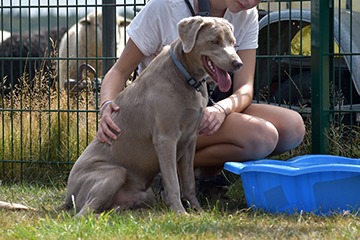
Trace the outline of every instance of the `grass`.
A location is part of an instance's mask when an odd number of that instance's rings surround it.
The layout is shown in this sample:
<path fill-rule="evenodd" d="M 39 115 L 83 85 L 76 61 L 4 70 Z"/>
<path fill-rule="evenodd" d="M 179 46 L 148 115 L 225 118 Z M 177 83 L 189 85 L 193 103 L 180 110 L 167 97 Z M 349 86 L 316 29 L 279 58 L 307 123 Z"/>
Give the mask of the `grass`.
<path fill-rule="evenodd" d="M 291 215 L 271 214 L 246 208 L 239 205 L 235 208 L 226 208 L 226 200 L 220 200 L 212 204 L 204 204 L 205 210 L 201 213 L 191 213 L 187 215 L 178 215 L 168 210 L 166 206 L 160 202 L 153 209 L 125 211 L 121 213 L 108 212 L 97 216 L 91 215 L 87 218 L 74 219 L 72 213 L 55 210 L 55 206 L 61 206 L 66 188 L 53 186 L 46 187 L 39 185 L 1 185 L 0 194 L 3 200 L 23 203 L 36 208 L 36 211 L 18 211 L 0 210 L 0 239 L 110 239 L 357 239 L 360 235 L 360 222 L 356 213 L 352 214 L 347 213 L 326 217 L 300 213 Z"/>

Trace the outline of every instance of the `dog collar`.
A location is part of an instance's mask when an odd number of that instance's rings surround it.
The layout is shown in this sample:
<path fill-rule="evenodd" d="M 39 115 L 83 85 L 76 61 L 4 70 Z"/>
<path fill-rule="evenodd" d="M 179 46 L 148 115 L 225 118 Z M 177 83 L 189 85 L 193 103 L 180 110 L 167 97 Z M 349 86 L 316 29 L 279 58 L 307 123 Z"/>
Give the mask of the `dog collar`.
<path fill-rule="evenodd" d="M 190 75 L 180 61 L 176 58 L 172 48 L 170 48 L 170 54 L 173 61 L 178 69 L 183 75 L 187 80 L 188 84 L 193 87 L 198 91 L 200 91 L 200 87 L 202 86 L 202 82 L 204 82 L 204 80 L 200 81 L 197 80 L 190 76 Z"/>

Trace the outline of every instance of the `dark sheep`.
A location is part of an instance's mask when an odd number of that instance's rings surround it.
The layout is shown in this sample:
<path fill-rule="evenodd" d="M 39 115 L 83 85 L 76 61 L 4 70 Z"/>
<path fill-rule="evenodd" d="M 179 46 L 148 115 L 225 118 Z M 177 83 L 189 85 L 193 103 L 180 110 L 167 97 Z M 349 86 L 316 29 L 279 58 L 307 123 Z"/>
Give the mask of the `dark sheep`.
<path fill-rule="evenodd" d="M 58 29 L 53 29 L 50 31 L 42 31 L 36 34 L 28 34 L 12 33 L 12 36 L 0 44 L 0 63 L 1 95 L 7 95 L 15 89 L 21 89 L 26 86 L 32 88 L 34 84 L 34 76 L 41 80 L 43 75 L 47 79 L 49 86 L 55 84 L 57 79 L 56 74 L 50 74 L 51 72 L 56 73 L 56 66 L 51 65 L 51 58 L 55 50 L 57 51 L 59 43 L 58 42 L 67 30 L 65 27 Z M 23 82 L 25 78 L 27 82 Z"/>

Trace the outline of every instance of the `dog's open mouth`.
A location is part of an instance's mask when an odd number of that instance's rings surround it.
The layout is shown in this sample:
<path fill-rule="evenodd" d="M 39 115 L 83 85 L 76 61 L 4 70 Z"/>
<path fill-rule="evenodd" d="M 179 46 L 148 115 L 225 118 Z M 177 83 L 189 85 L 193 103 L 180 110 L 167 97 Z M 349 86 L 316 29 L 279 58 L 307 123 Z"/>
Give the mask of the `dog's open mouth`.
<path fill-rule="evenodd" d="M 206 56 L 202 56 L 203 65 L 206 71 L 209 75 L 218 85 L 220 91 L 225 92 L 229 91 L 231 87 L 231 78 L 228 72 L 220 68 L 213 63 L 210 58 Z"/>

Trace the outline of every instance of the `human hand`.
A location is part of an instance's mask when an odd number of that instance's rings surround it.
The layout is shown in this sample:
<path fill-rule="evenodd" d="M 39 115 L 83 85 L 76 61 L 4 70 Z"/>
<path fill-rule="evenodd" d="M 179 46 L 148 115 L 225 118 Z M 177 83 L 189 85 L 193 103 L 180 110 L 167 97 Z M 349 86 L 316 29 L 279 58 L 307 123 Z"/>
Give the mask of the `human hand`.
<path fill-rule="evenodd" d="M 99 141 L 101 142 L 105 142 L 110 145 L 111 145 L 111 139 L 116 140 L 117 140 L 117 136 L 115 133 L 121 134 L 121 129 L 117 126 L 111 118 L 112 111 L 113 112 L 118 112 L 120 108 L 112 101 L 111 100 L 108 104 L 101 109 L 101 116 L 98 131 L 96 135 Z"/>
<path fill-rule="evenodd" d="M 199 129 L 199 134 L 202 135 L 211 135 L 215 133 L 220 127 L 224 121 L 226 116 L 226 115 L 222 109 L 220 109 L 214 106 L 210 106 L 205 108 Z"/>

